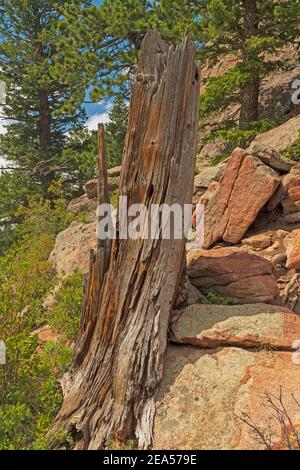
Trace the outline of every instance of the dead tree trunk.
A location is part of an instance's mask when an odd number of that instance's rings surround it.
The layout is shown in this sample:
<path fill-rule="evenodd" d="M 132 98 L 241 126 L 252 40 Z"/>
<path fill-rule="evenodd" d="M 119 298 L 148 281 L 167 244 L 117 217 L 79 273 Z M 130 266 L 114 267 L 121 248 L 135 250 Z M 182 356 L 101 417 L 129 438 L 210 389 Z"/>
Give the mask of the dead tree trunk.
<path fill-rule="evenodd" d="M 97 250 L 95 254 L 92 250 L 90 257 L 90 266 L 88 280 L 85 290 L 85 294 L 81 318 L 81 323 L 80 334 L 75 346 L 74 357 L 74 365 L 77 369 L 84 359 L 88 351 L 93 333 L 95 329 L 99 306 L 101 298 L 100 292 L 104 281 L 104 277 L 107 271 L 109 266 L 111 246 L 111 239 L 102 240 L 98 237 Z M 98 178 L 97 185 L 98 207 L 102 204 L 109 204 L 109 197 L 107 177 L 107 168 L 106 149 L 104 131 L 104 127 L 101 123 L 98 128 Z M 97 213 L 97 223 L 101 222 L 101 218 Z"/>
<path fill-rule="evenodd" d="M 163 356 L 166 346 L 169 317 L 180 279 L 185 253 L 185 239 L 122 239 L 118 237 L 111 245 L 109 267 L 107 261 L 108 247 L 99 242 L 97 254 L 92 257 L 90 274 L 81 325 L 81 335 L 77 344 L 74 365 L 65 389 L 64 403 L 56 419 L 54 428 L 72 432 L 78 449 L 102 449 L 112 440 L 120 444 L 136 437 L 140 448 L 146 448 L 151 445 L 156 391 L 161 380 L 163 368 Z M 142 44 L 137 74 L 133 84 L 129 121 L 124 153 L 120 187 L 121 196 L 128 196 L 128 208 L 133 204 L 144 204 L 148 210 L 152 204 L 191 204 L 192 196 L 196 147 L 197 113 L 199 94 L 199 72 L 194 60 L 195 47 L 187 38 L 178 48 L 168 47 L 156 32 L 148 32 Z M 102 197 L 106 199 L 104 153 L 100 151 L 100 185 Z"/>

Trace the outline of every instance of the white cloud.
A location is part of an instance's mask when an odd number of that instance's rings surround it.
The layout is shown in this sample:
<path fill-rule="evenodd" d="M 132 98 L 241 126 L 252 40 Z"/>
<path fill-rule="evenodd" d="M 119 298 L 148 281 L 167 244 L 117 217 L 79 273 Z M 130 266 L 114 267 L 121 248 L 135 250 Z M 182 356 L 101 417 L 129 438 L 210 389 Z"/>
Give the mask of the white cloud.
<path fill-rule="evenodd" d="M 5 126 L 7 123 L 7 122 L 3 117 L 2 115 L 3 109 L 4 108 L 0 107 L 0 134 L 2 134 L 6 133 L 6 129 Z M 0 94 L 0 103 L 1 101 L 1 92 Z M 0 84 L 1 86 L 1 81 Z"/>
<path fill-rule="evenodd" d="M 1 104 L 5 104 L 6 100 L 6 87 L 4 82 L 0 81 L 0 102 Z M 4 118 L 3 120 L 3 116 L 1 116 L 3 111 L 3 106 L 0 106 L 0 134 L 2 134 L 6 133 L 5 123 L 6 124 L 7 124 L 7 120 L 6 122 Z"/>
<path fill-rule="evenodd" d="M 102 123 L 104 124 L 108 122 L 109 122 L 109 113 L 107 112 L 103 112 L 105 113 L 97 114 L 90 116 L 86 123 L 86 126 L 90 131 L 99 129 L 98 128 L 98 124 Z"/>
<path fill-rule="evenodd" d="M 1 119 L 1 116 L 0 118 L 0 134 L 2 134 L 6 133 L 6 131 L 5 124 L 6 124 L 5 120 Z"/>
<path fill-rule="evenodd" d="M 7 131 L 5 127 L 5 124 L 7 124 L 7 121 L 3 119 L 1 119 L 1 107 L 0 110 L 0 134 L 4 134 Z M 4 159 L 0 157 L 0 174 L 2 173 L 1 168 L 6 163 L 5 159 Z"/>

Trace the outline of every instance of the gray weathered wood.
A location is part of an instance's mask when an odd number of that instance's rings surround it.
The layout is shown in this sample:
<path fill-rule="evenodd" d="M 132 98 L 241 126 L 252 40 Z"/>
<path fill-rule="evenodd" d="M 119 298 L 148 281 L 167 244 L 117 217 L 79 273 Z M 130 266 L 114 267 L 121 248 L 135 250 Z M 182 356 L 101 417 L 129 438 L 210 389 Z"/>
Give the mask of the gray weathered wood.
<path fill-rule="evenodd" d="M 85 293 L 82 311 L 80 333 L 76 342 L 74 354 L 74 364 L 77 368 L 81 363 L 89 347 L 93 332 L 94 332 L 100 300 L 100 292 L 104 279 L 104 277 L 108 269 L 110 259 L 111 239 L 102 240 L 98 238 L 96 253 L 92 250 L 90 256 L 89 274 L 85 288 Z M 98 172 L 97 185 L 98 207 L 102 204 L 109 204 L 108 178 L 107 175 L 107 161 L 105 139 L 105 132 L 103 123 L 98 125 Z M 103 218 L 97 213 L 97 223 Z"/>

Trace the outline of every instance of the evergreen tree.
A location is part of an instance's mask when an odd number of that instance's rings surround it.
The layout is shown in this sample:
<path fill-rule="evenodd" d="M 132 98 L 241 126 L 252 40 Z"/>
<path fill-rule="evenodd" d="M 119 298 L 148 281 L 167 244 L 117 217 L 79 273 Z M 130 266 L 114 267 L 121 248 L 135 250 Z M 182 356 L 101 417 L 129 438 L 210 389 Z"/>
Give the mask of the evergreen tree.
<path fill-rule="evenodd" d="M 195 17 L 198 11 L 189 0 L 181 0 L 177 3 L 169 0 L 105 0 L 98 8 L 94 5 L 74 9 L 67 5 L 61 8 L 61 12 L 64 18 L 61 23 L 60 27 L 64 34 L 60 46 L 66 53 L 61 64 L 62 70 L 66 70 L 69 81 L 76 77 L 76 73 L 80 73 L 86 87 L 93 87 L 89 98 L 94 102 L 109 96 L 113 97 L 119 94 L 128 99 L 130 95 L 130 81 L 134 73 L 138 54 L 141 44 L 146 32 L 150 29 L 158 29 L 164 38 L 176 44 L 180 43 L 184 36 L 186 27 L 192 28 L 196 24 Z M 69 63 L 69 71 L 65 68 L 65 63 Z M 83 92 L 78 89 L 78 95 Z"/>
<path fill-rule="evenodd" d="M 225 108 L 234 101 L 241 105 L 240 122 L 243 127 L 258 119 L 258 104 L 261 80 L 267 75 L 288 65 L 282 61 L 270 60 L 283 46 L 297 41 L 299 34 L 300 0 L 277 1 L 263 0 L 142 0 L 105 0 L 99 8 L 78 9 L 77 14 L 65 14 L 64 28 L 69 32 L 65 36 L 76 38 L 73 42 L 73 49 L 69 49 L 72 64 L 80 64 L 79 55 L 83 61 L 94 65 L 85 68 L 85 72 L 91 73 L 90 82 L 93 86 L 92 99 L 97 100 L 108 94 L 115 95 L 129 82 L 132 73 L 135 69 L 136 57 L 145 32 L 150 28 L 157 28 L 167 40 L 177 43 L 182 39 L 187 29 L 197 45 L 202 63 L 212 65 L 223 59 L 225 55 L 232 54 L 239 59 L 235 66 L 220 77 L 210 79 L 201 103 L 202 113 L 209 113 Z M 127 96 L 131 93 L 129 87 Z"/>
<path fill-rule="evenodd" d="M 127 129 L 128 118 L 129 110 L 128 102 L 119 94 L 115 99 L 113 107 L 109 115 L 110 120 L 106 127 L 106 136 L 108 156 L 108 162 L 110 167 L 121 165 L 125 138 Z"/>
<path fill-rule="evenodd" d="M 25 204 L 31 194 L 39 194 L 49 197 L 48 191 L 53 179 L 63 179 L 65 194 L 70 196 L 81 190 L 84 182 L 95 174 L 96 138 L 82 127 L 85 117 L 81 98 L 85 85 L 81 79 L 80 73 L 73 70 L 73 81 L 68 80 L 67 75 L 60 66 L 67 52 L 58 48 L 63 38 L 63 33 L 58 27 L 62 19 L 55 0 L 0 0 L 0 80 L 6 84 L 6 101 L 1 110 L 1 118 L 7 121 L 6 133 L 0 135 L 0 159 L 6 161 L 3 165 L 7 171 L 0 169 L 0 238 L 1 248 L 3 252 L 13 239 L 14 230 L 19 221 L 17 209 L 20 204 Z M 90 5 L 90 0 L 63 0 L 59 5 L 77 8 Z M 65 62 L 65 69 L 70 66 Z M 74 102 L 69 102 L 71 95 Z"/>
<path fill-rule="evenodd" d="M 300 0 L 273 1 L 267 0 L 242 0 L 238 2 L 234 0 L 208 0 L 204 2 L 192 2 L 199 5 L 200 35 L 203 46 L 200 56 L 210 65 L 217 63 L 227 54 L 232 54 L 238 59 L 238 63 L 220 77 L 209 79 L 207 88 L 202 100 L 201 108 L 204 113 L 208 113 L 226 108 L 234 99 L 241 105 L 240 116 L 240 125 L 246 127 L 249 123 L 258 119 L 258 108 L 260 85 L 263 78 L 274 71 L 287 67 L 289 62 L 282 60 L 274 60 L 274 56 L 282 47 L 295 42 L 299 36 L 300 12 Z M 273 54 L 273 60 L 269 59 Z"/>
<path fill-rule="evenodd" d="M 106 97 L 121 94 L 128 99 L 130 95 L 130 80 L 135 70 L 136 61 L 139 48 L 146 31 L 151 27 L 151 20 L 153 16 L 153 0 L 105 0 L 98 8 L 94 5 L 87 7 L 73 9 L 68 5 L 60 9 L 63 17 L 60 27 L 63 37 L 59 47 L 66 52 L 59 65 L 65 72 L 69 82 L 77 86 L 77 76 L 79 73 L 85 88 L 91 87 L 90 99 L 93 103 Z M 83 89 L 78 88 L 77 93 L 83 100 Z M 71 96 L 69 102 L 73 105 L 74 96 Z M 66 64 L 70 65 L 67 70 Z"/>
<path fill-rule="evenodd" d="M 81 124 L 84 118 L 84 114 L 79 102 L 65 109 L 64 105 L 76 90 L 72 84 L 66 80 L 63 73 L 58 73 L 57 64 L 63 55 L 63 51 L 58 51 L 58 43 L 62 40 L 62 35 L 58 28 L 61 16 L 56 7 L 56 0 L 0 0 L 0 78 L 6 85 L 6 102 L 2 109 L 2 113 L 9 123 L 6 133 L 0 136 L 0 155 L 12 163 L 16 167 L 32 174 L 39 183 L 49 186 L 56 173 L 66 171 L 66 164 L 61 158 L 61 153 L 67 141 L 66 131 L 71 129 Z M 90 4 L 90 0 L 64 0 L 61 4 L 72 6 L 81 6 Z M 80 78 L 76 76 L 77 89 Z"/>

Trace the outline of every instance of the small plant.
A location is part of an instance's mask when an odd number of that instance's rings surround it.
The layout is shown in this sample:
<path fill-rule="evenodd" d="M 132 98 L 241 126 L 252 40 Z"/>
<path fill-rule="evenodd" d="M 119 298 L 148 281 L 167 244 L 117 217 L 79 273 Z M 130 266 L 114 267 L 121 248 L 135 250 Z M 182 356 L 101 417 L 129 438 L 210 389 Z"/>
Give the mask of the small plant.
<path fill-rule="evenodd" d="M 219 154 L 213 157 L 209 160 L 209 165 L 211 166 L 215 166 L 221 163 L 228 158 L 229 154 L 227 153 L 221 153 L 223 154 Z"/>
<path fill-rule="evenodd" d="M 201 169 L 196 163 L 194 175 L 196 176 L 200 174 L 201 173 Z"/>
<path fill-rule="evenodd" d="M 255 441 L 265 447 L 265 450 L 300 450 L 300 431 L 299 426 L 294 423 L 287 405 L 283 393 L 281 385 L 278 394 L 265 391 L 262 397 L 262 405 L 269 413 L 268 417 L 264 419 L 264 425 L 257 424 L 250 415 L 244 412 L 238 413 L 239 414 L 234 413 L 234 416 L 248 426 Z M 300 410 L 300 403 L 292 393 L 291 396 L 292 400 Z M 275 427 L 279 430 L 276 435 Z"/>
<path fill-rule="evenodd" d="M 202 301 L 203 304 L 208 305 L 232 305 L 233 302 L 231 298 L 222 294 L 217 293 L 213 291 L 209 291 L 204 297 Z"/>
<path fill-rule="evenodd" d="M 133 439 L 129 439 L 126 444 L 121 444 L 119 443 L 115 440 L 109 440 L 107 443 L 107 448 L 110 450 L 132 450 L 137 449 L 137 442 Z"/>
<path fill-rule="evenodd" d="M 79 271 L 75 271 L 71 276 L 64 280 L 61 288 L 55 298 L 55 303 L 50 314 L 49 325 L 55 330 L 61 333 L 66 340 L 74 340 L 74 337 L 78 334 L 80 321 L 80 315 L 83 298 L 83 274 Z"/>
<path fill-rule="evenodd" d="M 110 201 L 111 205 L 115 208 L 117 208 L 119 203 L 119 197 L 120 193 L 119 189 L 117 189 L 111 194 L 110 199 Z"/>
<path fill-rule="evenodd" d="M 59 332 L 58 342 L 40 343 L 34 331 L 48 320 L 47 315 L 43 309 L 43 300 L 51 292 L 58 281 L 56 274 L 48 258 L 53 248 L 57 232 L 64 229 L 69 222 L 69 216 L 66 212 L 66 204 L 64 200 L 46 200 L 32 197 L 28 206 L 18 209 L 22 221 L 16 229 L 17 239 L 0 259 L 0 323 L 1 339 L 5 341 L 7 362 L 5 366 L 0 366 L 0 450 L 12 449 L 47 449 L 47 435 L 55 415 L 58 411 L 62 401 L 62 395 L 57 379 L 62 376 L 71 363 L 72 351 L 64 342 L 67 338 L 67 344 L 73 342 L 79 329 L 79 317 L 82 298 L 82 274 L 76 273 L 64 282 L 61 291 L 57 295 L 54 311 L 48 315 Z"/>
<path fill-rule="evenodd" d="M 210 159 L 209 163 L 213 166 L 218 164 L 226 159 L 236 147 L 247 148 L 251 142 L 256 135 L 260 134 L 269 130 L 273 128 L 279 124 L 278 120 L 264 119 L 265 120 L 255 121 L 249 124 L 246 128 L 238 127 L 234 124 L 228 122 L 228 127 L 213 129 L 210 134 L 206 140 L 206 142 L 213 142 L 218 139 L 220 139 L 228 143 L 228 150 L 225 152 L 215 156 Z"/>
<path fill-rule="evenodd" d="M 285 157 L 290 159 L 291 160 L 296 161 L 300 161 L 300 134 L 299 132 L 299 137 L 296 143 L 292 146 L 287 149 L 286 150 L 283 154 Z"/>
<path fill-rule="evenodd" d="M 29 407 L 24 404 L 17 403 L 15 404 L 7 404 L 0 407 L 0 450 L 19 450 L 24 447 L 24 435 L 26 434 L 28 441 L 32 437 L 31 426 L 32 418 L 32 413 Z"/>
<path fill-rule="evenodd" d="M 33 444 L 31 447 L 31 450 L 46 450 L 51 449 L 51 445 L 55 442 L 55 446 L 56 450 L 72 450 L 74 443 L 73 439 L 71 435 L 63 431 L 59 431 L 55 433 L 41 435 Z"/>

